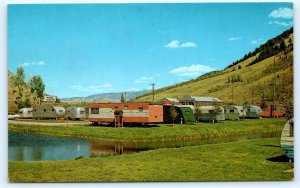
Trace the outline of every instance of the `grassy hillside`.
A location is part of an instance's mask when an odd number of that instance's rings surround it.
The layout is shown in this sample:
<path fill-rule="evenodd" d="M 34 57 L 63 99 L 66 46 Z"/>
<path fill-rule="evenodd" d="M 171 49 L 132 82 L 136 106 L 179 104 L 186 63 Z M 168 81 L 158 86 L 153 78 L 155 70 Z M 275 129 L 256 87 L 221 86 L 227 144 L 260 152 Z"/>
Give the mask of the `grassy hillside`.
<path fill-rule="evenodd" d="M 246 55 L 242 59 L 235 62 L 224 69 L 225 70 L 211 72 L 189 81 L 176 84 L 176 85 L 160 89 L 155 92 L 155 100 L 160 100 L 166 97 L 176 97 L 185 95 L 200 96 L 205 96 L 216 97 L 222 99 L 227 103 L 243 104 L 248 103 L 256 104 L 261 102 L 263 96 L 266 101 L 271 101 L 273 97 L 273 80 L 275 80 L 275 100 L 279 101 L 282 96 L 292 98 L 293 88 L 293 30 L 291 29 L 268 41 L 252 52 Z M 151 93 L 135 99 L 135 101 L 151 101 L 152 97 Z"/>
<path fill-rule="evenodd" d="M 15 75 L 12 72 L 8 71 L 8 112 L 17 112 L 16 98 L 18 97 L 18 86 L 17 88 L 14 84 Z M 31 91 L 28 85 L 25 84 L 25 85 L 21 87 L 23 91 L 22 94 L 23 94 L 22 98 L 24 101 L 27 97 L 29 99 L 31 104 L 33 104 L 37 103 L 37 96 L 35 92 L 33 94 Z"/>

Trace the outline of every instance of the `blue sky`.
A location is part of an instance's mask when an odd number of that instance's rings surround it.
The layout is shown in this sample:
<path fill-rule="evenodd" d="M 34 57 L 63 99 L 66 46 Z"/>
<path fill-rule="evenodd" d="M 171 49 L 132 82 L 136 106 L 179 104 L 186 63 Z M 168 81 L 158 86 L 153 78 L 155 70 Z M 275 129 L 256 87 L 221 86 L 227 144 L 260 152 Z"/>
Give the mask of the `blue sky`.
<path fill-rule="evenodd" d="M 271 38 L 292 27 L 293 23 L 293 8 L 291 3 L 217 3 L 209 4 L 200 3 L 196 4 L 96 4 L 50 5 L 9 5 L 8 12 L 8 67 L 10 71 L 16 72 L 17 67 L 22 66 L 25 70 L 27 80 L 34 75 L 41 75 L 46 85 L 46 93 L 59 96 L 59 98 L 81 96 L 86 96 L 99 93 L 129 91 L 151 89 L 150 83 L 155 83 L 157 88 L 194 78 L 209 71 L 222 69 Z"/>

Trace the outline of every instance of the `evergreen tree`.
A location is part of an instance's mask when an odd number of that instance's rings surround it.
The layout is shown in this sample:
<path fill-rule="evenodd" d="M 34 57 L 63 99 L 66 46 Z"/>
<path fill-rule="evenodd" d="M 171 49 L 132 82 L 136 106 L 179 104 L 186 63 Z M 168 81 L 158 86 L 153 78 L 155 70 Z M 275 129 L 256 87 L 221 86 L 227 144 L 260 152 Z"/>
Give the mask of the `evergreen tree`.
<path fill-rule="evenodd" d="M 125 98 L 123 92 L 121 95 L 121 101 L 122 103 L 125 102 Z"/>

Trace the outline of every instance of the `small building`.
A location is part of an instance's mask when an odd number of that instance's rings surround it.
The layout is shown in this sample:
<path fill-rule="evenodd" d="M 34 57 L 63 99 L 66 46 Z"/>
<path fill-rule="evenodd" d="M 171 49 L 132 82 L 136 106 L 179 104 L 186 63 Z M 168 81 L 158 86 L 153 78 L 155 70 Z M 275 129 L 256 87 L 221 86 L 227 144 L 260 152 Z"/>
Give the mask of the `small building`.
<path fill-rule="evenodd" d="M 20 118 L 26 119 L 27 118 L 33 118 L 33 113 L 32 115 L 33 108 L 22 108 L 19 110 Z"/>
<path fill-rule="evenodd" d="M 224 112 L 225 120 L 239 120 L 240 112 L 239 114 L 239 109 L 232 105 L 224 105 L 223 108 L 224 108 Z"/>
<path fill-rule="evenodd" d="M 122 125 L 127 123 L 131 124 L 132 123 L 139 123 L 143 124 L 154 123 L 159 123 L 163 122 L 163 105 L 158 105 L 147 102 L 127 102 L 123 103 L 92 103 L 88 105 L 89 111 L 89 121 L 96 123 L 110 123 L 112 124 L 120 121 Z"/>
<path fill-rule="evenodd" d="M 86 118 L 86 113 L 85 108 L 81 107 L 67 107 L 65 111 L 64 118 L 67 119 L 78 120 Z"/>
<path fill-rule="evenodd" d="M 246 105 L 245 107 L 244 105 L 245 117 L 246 118 L 261 118 L 262 114 L 262 111 L 260 107 L 259 106 L 251 105 Z"/>
<path fill-rule="evenodd" d="M 63 107 L 50 105 L 38 105 L 34 107 L 32 112 L 34 120 L 35 119 L 55 119 L 62 118 L 64 117 L 65 109 Z"/>
<path fill-rule="evenodd" d="M 180 104 L 185 105 L 202 106 L 215 106 L 216 104 L 221 105 L 223 104 L 223 101 L 217 98 L 211 97 L 206 97 L 190 96 L 186 95 L 179 99 Z"/>
<path fill-rule="evenodd" d="M 219 107 L 213 106 L 199 106 L 197 110 L 198 112 L 197 117 L 198 121 L 215 122 L 225 121 L 224 108 L 220 106 Z"/>
<path fill-rule="evenodd" d="M 175 98 L 164 98 L 162 101 L 163 104 L 166 105 L 176 105 L 180 104 L 179 100 Z"/>
<path fill-rule="evenodd" d="M 58 98 L 57 97 L 57 96 L 46 95 L 40 100 L 43 102 L 56 102 Z"/>

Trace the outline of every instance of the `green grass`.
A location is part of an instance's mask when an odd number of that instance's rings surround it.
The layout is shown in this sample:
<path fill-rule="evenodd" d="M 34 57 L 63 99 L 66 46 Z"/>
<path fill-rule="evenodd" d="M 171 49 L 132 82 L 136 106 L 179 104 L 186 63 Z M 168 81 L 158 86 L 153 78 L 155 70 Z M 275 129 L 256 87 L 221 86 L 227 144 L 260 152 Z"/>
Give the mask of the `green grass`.
<path fill-rule="evenodd" d="M 192 125 L 164 124 L 160 124 L 154 127 L 132 127 L 120 128 L 96 126 L 82 126 L 78 125 L 74 126 L 73 125 L 67 126 L 49 126 L 27 125 L 19 125 L 9 124 L 8 129 L 11 131 L 34 133 L 61 136 L 67 136 L 87 138 L 105 139 L 115 141 L 156 141 L 171 140 L 194 139 L 213 137 L 220 137 L 225 136 L 268 132 L 281 131 L 287 119 L 248 119 L 250 120 L 236 121 L 226 121 L 222 123 L 211 124 L 207 123 L 203 123 Z"/>
<path fill-rule="evenodd" d="M 280 156 L 284 154 L 280 147 L 279 138 L 274 138 L 270 139 L 266 139 L 236 142 L 232 143 L 215 144 L 177 148 L 169 148 L 154 150 L 132 154 L 107 157 L 103 157 L 65 161 L 17 162 L 9 162 L 9 182 L 105 182 L 158 181 L 276 181 L 283 180 L 285 181 L 293 179 L 293 172 L 286 172 L 293 167 L 287 162 L 273 162 L 267 159 Z"/>

